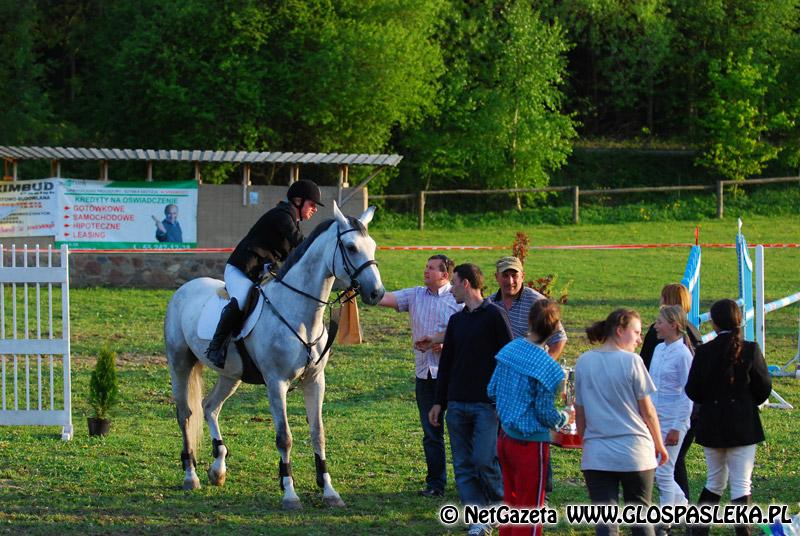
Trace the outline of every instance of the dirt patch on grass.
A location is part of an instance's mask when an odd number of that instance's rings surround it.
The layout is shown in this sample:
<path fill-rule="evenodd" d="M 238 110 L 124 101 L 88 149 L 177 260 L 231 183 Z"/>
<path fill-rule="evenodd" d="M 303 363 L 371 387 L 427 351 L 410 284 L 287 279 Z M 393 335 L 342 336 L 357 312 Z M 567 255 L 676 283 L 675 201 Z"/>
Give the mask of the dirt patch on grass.
<path fill-rule="evenodd" d="M 138 366 L 166 366 L 166 357 L 163 355 L 143 355 L 131 353 L 118 353 L 116 362 L 119 367 L 134 368 Z M 97 360 L 96 356 L 76 355 L 72 355 L 72 365 L 77 368 L 93 367 Z"/>

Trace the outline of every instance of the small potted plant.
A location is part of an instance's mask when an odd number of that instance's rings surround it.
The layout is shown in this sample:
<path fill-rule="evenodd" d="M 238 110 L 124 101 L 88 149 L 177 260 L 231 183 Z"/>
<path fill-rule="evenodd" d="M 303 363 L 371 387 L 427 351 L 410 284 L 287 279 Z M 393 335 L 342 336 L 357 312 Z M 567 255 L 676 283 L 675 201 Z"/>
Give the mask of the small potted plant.
<path fill-rule="evenodd" d="M 108 416 L 110 409 L 118 402 L 119 392 L 115 366 L 116 354 L 107 348 L 103 348 L 100 353 L 94 370 L 91 375 L 89 397 L 89 403 L 94 411 L 94 416 L 87 419 L 90 436 L 107 435 L 110 427 Z"/>

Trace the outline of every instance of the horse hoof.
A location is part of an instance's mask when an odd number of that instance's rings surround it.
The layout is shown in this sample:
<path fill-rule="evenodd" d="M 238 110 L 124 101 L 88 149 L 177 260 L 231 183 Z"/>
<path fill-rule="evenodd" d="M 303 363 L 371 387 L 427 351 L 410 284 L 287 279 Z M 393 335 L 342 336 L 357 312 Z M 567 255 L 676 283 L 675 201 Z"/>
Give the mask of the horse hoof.
<path fill-rule="evenodd" d="M 184 479 L 182 489 L 186 491 L 189 491 L 197 489 L 201 487 L 199 479 L 195 478 L 191 479 Z"/>
<path fill-rule="evenodd" d="M 282 509 L 287 511 L 300 510 L 302 509 L 302 504 L 299 499 L 294 500 L 282 500 Z"/>
<path fill-rule="evenodd" d="M 344 507 L 346 506 L 344 502 L 340 497 L 336 496 L 332 496 L 330 497 L 323 497 L 323 504 L 328 507 Z"/>
<path fill-rule="evenodd" d="M 223 486 L 226 480 L 226 473 L 221 474 L 211 469 L 208 470 L 208 475 L 210 483 L 215 486 Z"/>

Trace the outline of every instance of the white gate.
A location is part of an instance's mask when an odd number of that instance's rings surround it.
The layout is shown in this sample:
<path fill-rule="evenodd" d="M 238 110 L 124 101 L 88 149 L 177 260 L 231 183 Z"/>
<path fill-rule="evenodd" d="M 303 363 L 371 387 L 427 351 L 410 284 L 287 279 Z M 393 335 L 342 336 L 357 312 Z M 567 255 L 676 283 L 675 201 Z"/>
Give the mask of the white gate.
<path fill-rule="evenodd" d="M 0 425 L 51 425 L 62 426 L 62 439 L 66 441 L 72 438 L 70 350 L 68 248 L 63 245 L 59 253 L 50 247 L 46 250 L 11 247 L 10 259 L 6 259 L 4 248 L 0 244 L 0 356 L 1 364 Z M 54 255 L 59 259 L 58 265 L 53 264 Z"/>

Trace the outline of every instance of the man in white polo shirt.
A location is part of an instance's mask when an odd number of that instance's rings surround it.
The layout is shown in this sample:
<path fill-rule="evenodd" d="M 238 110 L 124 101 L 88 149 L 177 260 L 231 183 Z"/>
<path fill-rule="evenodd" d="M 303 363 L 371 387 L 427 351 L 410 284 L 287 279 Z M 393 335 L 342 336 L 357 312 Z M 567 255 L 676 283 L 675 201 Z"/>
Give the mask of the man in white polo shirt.
<path fill-rule="evenodd" d="M 420 420 L 423 430 L 423 447 L 427 466 L 426 487 L 418 492 L 425 497 L 439 497 L 443 495 L 446 482 L 446 464 L 444 434 L 444 426 L 434 427 L 429 423 L 428 414 L 434 403 L 437 377 L 442 344 L 419 343 L 424 338 L 427 342 L 431 338 L 443 339 L 450 316 L 462 309 L 463 305 L 457 303 L 450 291 L 454 262 L 444 255 L 433 255 L 428 259 L 424 272 L 424 281 L 425 285 L 386 293 L 379 305 L 393 308 L 399 312 L 409 312 L 410 316 L 415 359 L 416 377 L 416 398 Z"/>

